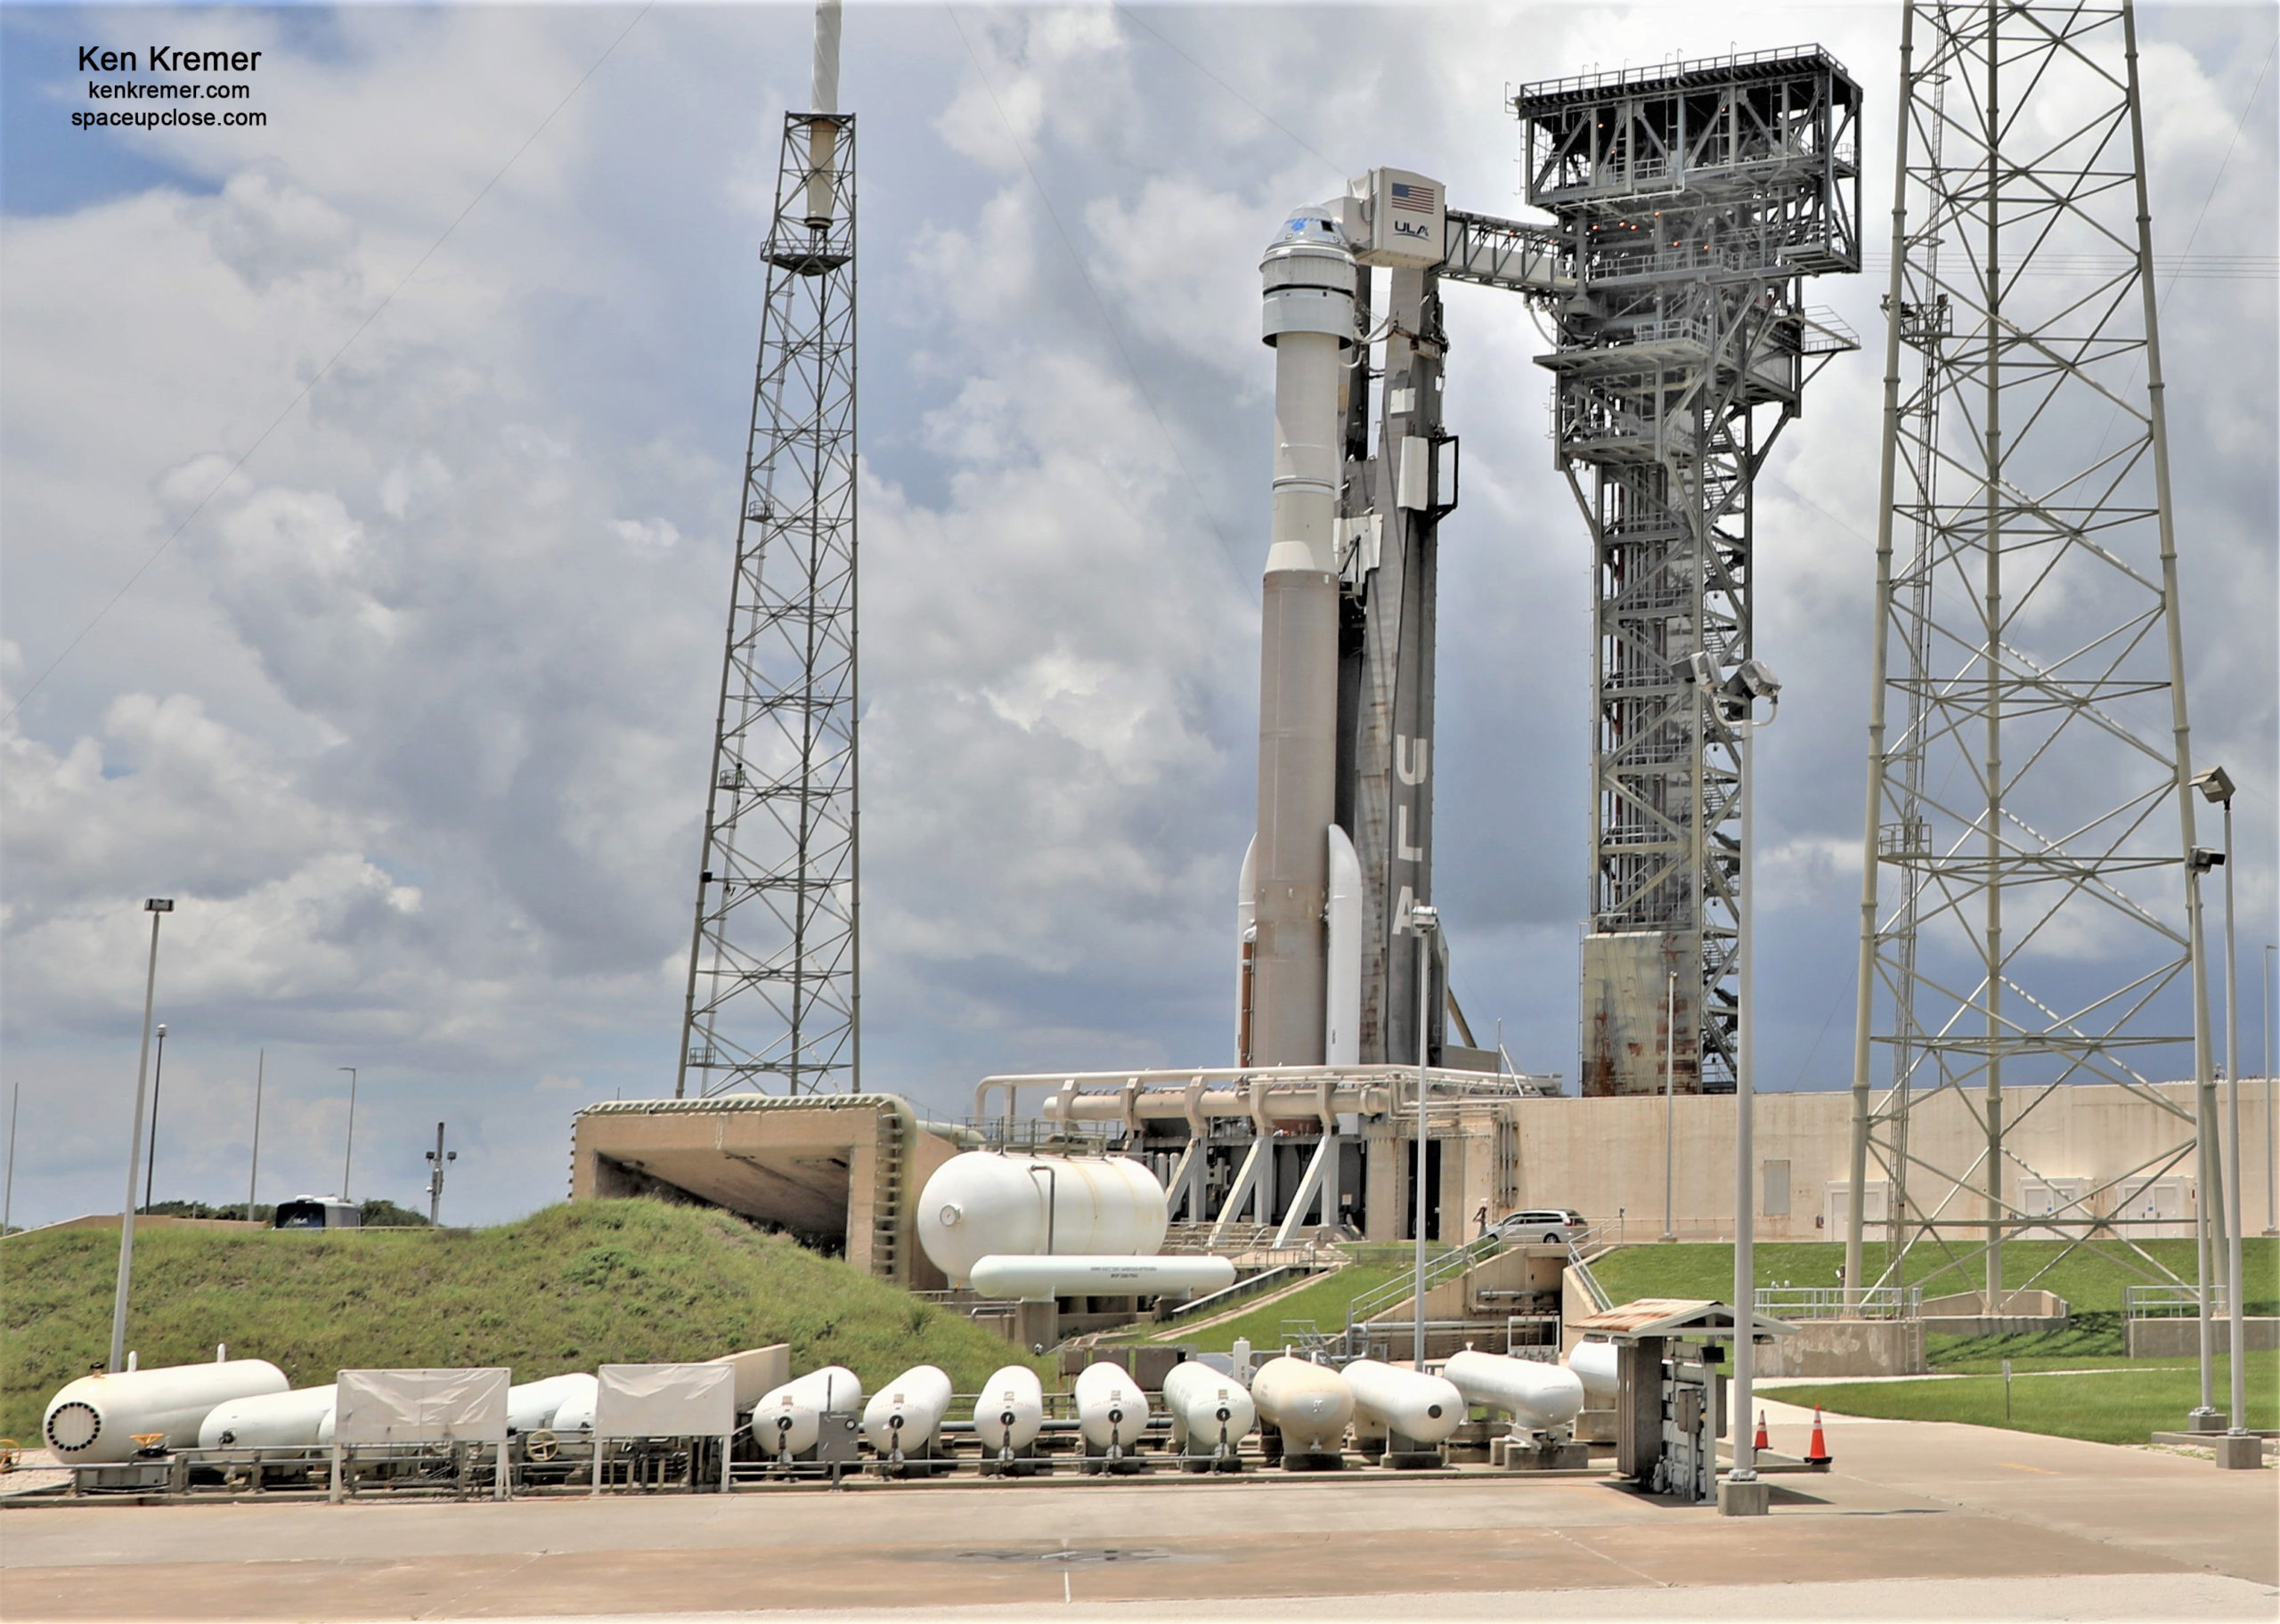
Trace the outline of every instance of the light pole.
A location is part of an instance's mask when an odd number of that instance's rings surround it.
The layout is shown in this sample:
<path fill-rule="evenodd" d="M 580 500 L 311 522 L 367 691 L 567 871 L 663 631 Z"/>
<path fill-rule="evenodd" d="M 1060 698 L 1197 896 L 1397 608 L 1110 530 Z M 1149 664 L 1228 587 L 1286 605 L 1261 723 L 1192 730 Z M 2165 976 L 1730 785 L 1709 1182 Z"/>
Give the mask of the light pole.
<path fill-rule="evenodd" d="M 7 1149 L 4 1193 L 0 1193 L 0 1237 L 9 1232 L 12 1204 L 12 1172 L 20 1087 L 20 1082 L 12 1084 L 9 1133 Z"/>
<path fill-rule="evenodd" d="M 1738 962 L 1736 1126 L 1734 1287 L 1734 1365 L 1731 1391 L 1732 1465 L 1727 1484 L 1741 1492 L 1721 1495 L 1721 1513 L 1728 1515 L 1764 1514 L 1769 1498 L 1759 1491 L 1750 1419 L 1753 1400 L 1755 1299 L 1754 1222 L 1754 920 L 1755 914 L 1754 737 L 1777 716 L 1780 682 L 1763 662 L 1747 658 L 1722 682 L 1714 682 L 1714 666 L 1699 652 L 1691 658 L 1698 683 L 1717 697 L 1722 725 L 1739 735 L 1741 816 L 1737 948 Z M 1767 699 L 1770 711 L 1762 722 L 1752 716 L 1755 701 Z"/>
<path fill-rule="evenodd" d="M 2200 1433 L 2217 1431 L 2212 1382 L 2212 1335 L 2210 1303 L 2212 1189 L 2217 1161 L 2211 1149 L 2214 1129 L 2214 1109 L 2205 988 L 2205 947 L 2201 888 L 2202 874 L 2223 862 L 2223 854 L 2194 845 L 2186 852 L 2188 950 L 2194 970 L 2196 1211 L 2196 1310 L 2200 1403 L 2189 1417 L 2189 1430 Z"/>
<path fill-rule="evenodd" d="M 1421 1373 L 1425 1368 L 1427 1183 L 1428 1152 L 1427 1106 L 1432 938 L 1437 928 L 1437 911 L 1429 905 L 1414 905 L 1409 922 L 1417 937 L 1417 976 L 1419 984 L 1416 1141 L 1413 1180 L 1414 1272 L 1413 1367 Z"/>
<path fill-rule="evenodd" d="M 1665 1221 L 1661 1239 L 1665 1242 L 1674 1241 L 1673 1208 L 1675 1007 L 1675 972 L 1669 972 L 1666 995 L 1665 1094 L 1666 1110 L 1665 1157 Z"/>
<path fill-rule="evenodd" d="M 2268 944 L 2263 948 L 2263 973 L 2260 989 L 2263 1017 L 2263 1069 L 2265 1086 L 2265 1108 L 2268 1133 L 2268 1223 L 2264 1233 L 2268 1236 L 2280 1235 L 2280 1181 L 2276 1181 L 2276 1161 L 2280 1161 L 2275 1148 L 2280 1148 L 2280 1116 L 2276 1116 L 2274 1092 L 2274 1037 L 2272 987 L 2275 953 L 2280 953 L 2280 946 Z"/>
<path fill-rule="evenodd" d="M 2208 769 L 2193 780 L 2207 800 L 2221 804 L 2224 827 L 2226 1034 L 2227 1100 L 2227 1200 L 2228 1225 L 2226 1270 L 2230 1384 L 2230 1433 L 2237 1437 L 2245 1434 L 2246 1410 L 2243 1280 L 2242 1230 L 2240 1089 L 2237 1036 L 2235 936 L 2234 906 L 2233 800 L 2236 787 L 2220 765 Z"/>
<path fill-rule="evenodd" d="M 155 1149 L 159 1129 L 160 1094 L 162 1086 L 164 1046 L 167 1030 L 166 1023 L 159 1023 L 156 1028 L 157 1048 L 151 1088 L 151 1119 L 146 1156 L 146 1177 L 142 1206 L 147 1208 L 151 1206 L 155 1167 Z"/>
<path fill-rule="evenodd" d="M 447 1163 L 456 1161 L 456 1151 L 446 1152 L 444 1149 L 445 1123 L 438 1122 L 436 1149 L 427 1153 L 427 1159 L 432 1165 L 429 1186 L 431 1226 L 439 1222 L 440 1201 Z"/>
<path fill-rule="evenodd" d="M 257 1180 L 259 1133 L 266 1047 L 257 1051 L 256 1085 L 253 1120 L 251 1154 L 248 1180 L 248 1194 L 245 1221 L 251 1224 L 255 1220 L 256 1192 Z"/>
<path fill-rule="evenodd" d="M 351 1084 L 348 1102 L 347 1131 L 344 1158 L 344 1171 L 340 1193 L 343 1202 L 350 1200 L 350 1177 L 353 1157 L 353 1144 L 357 1076 L 357 1068 L 354 1067 L 340 1067 L 336 1068 L 346 1071 L 350 1075 Z"/>
<path fill-rule="evenodd" d="M 143 906 L 152 916 L 144 1014 L 135 1097 L 126 1173 L 126 1189 L 108 1368 L 113 1374 L 124 1368 L 126 1318 L 131 1280 L 135 1209 L 133 1165 L 142 1149 L 145 1095 L 150 1054 L 160 916 L 174 910 L 171 898 L 150 898 Z"/>

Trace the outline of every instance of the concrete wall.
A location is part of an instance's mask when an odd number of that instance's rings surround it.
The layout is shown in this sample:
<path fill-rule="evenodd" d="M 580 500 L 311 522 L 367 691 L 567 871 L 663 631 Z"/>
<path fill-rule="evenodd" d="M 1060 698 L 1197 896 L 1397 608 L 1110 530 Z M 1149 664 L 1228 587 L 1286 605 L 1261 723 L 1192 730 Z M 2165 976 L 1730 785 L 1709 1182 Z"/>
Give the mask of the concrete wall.
<path fill-rule="evenodd" d="M 1515 1115 L 1519 1142 L 1515 1206 L 1576 1206 L 1596 1222 L 1621 1219 L 1626 1238 L 1650 1241 L 1661 1232 L 1665 1208 L 1665 1106 L 1659 1097 L 1526 1099 L 1499 1108 Z M 1755 1102 L 1757 1236 L 1770 1239 L 1841 1239 L 1843 1221 L 1830 1222 L 1832 1190 L 1842 1204 L 1848 1180 L 1852 1105 L 1848 1092 L 1760 1094 Z M 2081 1085 L 2056 1089 L 2014 1124 L 2007 1142 L 2021 1158 L 2048 1178 L 2086 1178 L 2091 1188 L 2129 1173 L 2161 1149 L 2190 1136 L 2191 1085 L 2170 1083 L 2155 1090 L 2184 1114 L 2178 1116 L 2117 1086 Z M 1681 1238 L 1730 1238 L 1733 1222 L 1733 1102 L 1730 1097 L 1681 1095 L 1672 1103 L 1673 1211 Z M 1937 1166 L 1966 1170 L 1984 1149 L 1974 1115 L 1950 1092 L 1919 1104 L 1910 1122 L 1912 1151 Z M 2265 1147 L 2272 1099 L 2268 1079 L 2245 1079 L 2241 1083 L 2244 1228 L 2252 1235 L 2263 1230 L 2268 1208 Z M 1953 1189 L 1918 1167 L 1909 1175 L 1911 1207 L 1935 1207 Z M 1787 1212 L 1767 1211 L 1767 1162 L 1787 1164 Z M 2181 1233 L 2195 1209 L 2190 1155 L 2170 1175 L 2182 1183 Z M 1984 1199 L 1967 1190 L 1948 1204 L 1956 1217 L 1982 1217 Z M 2020 1111 L 2035 1096 L 2017 1090 L 2010 1108 Z M 1881 1175 L 1871 1162 L 1871 1190 Z"/>
<path fill-rule="evenodd" d="M 1844 1320 L 1804 1320 L 1796 1336 L 1779 1337 L 1756 1351 L 1755 1372 L 1763 1376 L 1899 1376 L 1926 1372 L 1924 1327 L 1920 1321 Z"/>
<path fill-rule="evenodd" d="M 2130 1358 L 2189 1358 L 2198 1355 L 2198 1320 L 2192 1317 L 2133 1320 L 2128 1323 L 2128 1346 Z M 2250 1351 L 2270 1350 L 2280 1346 L 2280 1319 L 2248 1317 L 2243 1320 L 2243 1341 Z M 2219 1354 L 2230 1352 L 2230 1321 L 2220 1316 L 2212 1322 L 2212 1348 Z"/>

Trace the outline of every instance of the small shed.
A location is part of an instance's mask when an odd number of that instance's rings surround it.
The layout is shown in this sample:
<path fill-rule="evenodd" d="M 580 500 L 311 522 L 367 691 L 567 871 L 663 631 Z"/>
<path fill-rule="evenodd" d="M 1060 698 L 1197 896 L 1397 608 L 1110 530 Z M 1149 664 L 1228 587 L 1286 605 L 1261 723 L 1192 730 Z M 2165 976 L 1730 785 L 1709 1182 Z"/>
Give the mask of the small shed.
<path fill-rule="evenodd" d="M 1715 1440 L 1723 1433 L 1725 1348 L 1742 1330 L 1734 1307 L 1714 1300 L 1645 1298 L 1569 1321 L 1569 1329 L 1614 1343 L 1617 1351 L 1616 1472 L 1661 1492 L 1676 1491 L 1704 1503 L 1715 1498 Z M 1755 1344 L 1796 1333 L 1796 1326 L 1753 1311 L 1747 1326 Z"/>

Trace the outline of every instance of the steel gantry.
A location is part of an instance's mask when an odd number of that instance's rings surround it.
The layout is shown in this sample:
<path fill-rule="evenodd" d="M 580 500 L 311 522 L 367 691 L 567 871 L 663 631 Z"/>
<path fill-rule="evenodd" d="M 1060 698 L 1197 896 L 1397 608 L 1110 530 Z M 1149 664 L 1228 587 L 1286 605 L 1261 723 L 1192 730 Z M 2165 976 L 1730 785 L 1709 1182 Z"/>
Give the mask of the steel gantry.
<path fill-rule="evenodd" d="M 1891 267 L 1856 1036 L 1846 1280 L 1853 1287 L 1949 1276 L 1958 1292 L 1984 1281 L 1990 1313 L 2007 1311 L 2006 1241 L 2028 1232 L 2113 1250 L 2154 1278 L 2177 1278 L 2135 1241 L 2214 1208 L 2215 1167 L 2194 1165 L 2212 1092 L 2198 921 L 2194 810 L 2134 20 L 2129 5 L 1915 4 L 1904 14 Z M 2125 1176 L 2091 1181 L 2025 1159 L 2018 1130 L 2056 1088 L 2078 1082 L 2115 1084 L 2148 1100 L 2171 1125 Z M 2152 1085 L 2189 1055 L 2198 1086 L 2188 1094 Z"/>
<path fill-rule="evenodd" d="M 1571 78 L 1525 87 L 1512 103 L 1527 133 L 1527 199 L 1556 217 L 1559 264 L 1574 288 L 1555 308 L 1559 347 L 1539 361 L 1556 375 L 1556 457 L 1589 526 L 1595 552 L 1594 840 L 1582 987 L 1582 1092 L 1591 1094 L 1677 1092 L 1731 1092 L 1736 1075 L 1741 748 L 1693 662 L 1727 673 L 1754 656 L 1754 480 L 1812 375 L 1857 341 L 1834 317 L 1803 304 L 1806 277 L 1859 269 L 1859 89 L 1833 57 L 1811 47 Z"/>
<path fill-rule="evenodd" d="M 766 290 L 675 1095 L 771 1087 L 793 1094 L 858 1088 L 859 1072 L 858 917 L 855 118 L 836 110 L 839 17 L 836 0 L 818 6 L 813 111 L 786 113 L 774 214 L 765 248 Z"/>

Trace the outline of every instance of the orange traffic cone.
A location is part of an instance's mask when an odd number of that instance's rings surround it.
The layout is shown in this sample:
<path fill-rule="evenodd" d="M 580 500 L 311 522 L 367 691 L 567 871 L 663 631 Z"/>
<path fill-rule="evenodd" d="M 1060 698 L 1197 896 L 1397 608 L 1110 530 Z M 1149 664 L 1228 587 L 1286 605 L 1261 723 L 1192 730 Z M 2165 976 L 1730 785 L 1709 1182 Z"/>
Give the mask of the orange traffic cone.
<path fill-rule="evenodd" d="M 1813 1470 L 1827 1471 L 1834 1461 L 1826 1441 L 1820 1409 L 1816 1405 L 1814 1421 L 1805 1464 Z"/>
<path fill-rule="evenodd" d="M 1762 1452 L 1769 1451 L 1771 1447 L 1764 1410 L 1761 1409 L 1758 1418 L 1753 1448 L 1755 1451 Z"/>

